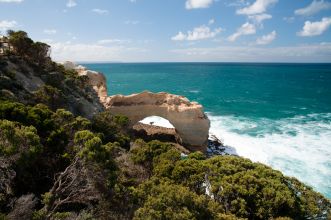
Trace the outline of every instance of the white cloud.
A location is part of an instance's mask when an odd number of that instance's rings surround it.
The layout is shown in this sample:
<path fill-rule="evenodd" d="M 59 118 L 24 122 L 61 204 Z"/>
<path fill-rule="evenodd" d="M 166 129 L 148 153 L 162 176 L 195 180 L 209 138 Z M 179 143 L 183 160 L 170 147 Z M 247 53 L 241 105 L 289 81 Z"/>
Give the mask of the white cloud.
<path fill-rule="evenodd" d="M 295 19 L 295 17 L 291 16 L 293 17 L 283 17 L 283 20 L 289 23 L 293 23 Z"/>
<path fill-rule="evenodd" d="M 282 47 L 275 47 L 271 48 L 250 46 L 243 47 L 237 46 L 228 46 L 208 48 L 189 48 L 172 50 L 171 52 L 175 54 L 172 59 L 183 61 L 194 62 L 194 61 L 207 62 L 254 62 L 331 62 L 331 43 L 322 43 L 320 44 L 300 45 L 296 46 Z"/>
<path fill-rule="evenodd" d="M 108 14 L 110 12 L 107 10 L 102 9 L 94 8 L 96 9 L 92 9 L 92 12 L 102 15 L 104 14 Z"/>
<path fill-rule="evenodd" d="M 22 0 L 0 0 L 0 2 L 9 3 L 19 3 L 24 1 Z"/>
<path fill-rule="evenodd" d="M 327 42 L 319 44 L 302 45 L 286 47 L 274 47 L 272 48 L 249 46 L 242 47 L 238 46 L 232 46 L 200 48 L 185 48 L 168 51 L 164 51 L 155 53 L 154 50 L 147 49 L 145 44 L 144 48 L 130 47 L 126 47 L 122 45 L 109 46 L 94 44 L 82 44 L 60 43 L 53 42 L 49 44 L 52 46 L 52 58 L 57 61 L 64 61 L 68 60 L 75 61 L 103 62 L 112 61 L 137 62 L 160 61 L 186 61 L 191 62 L 200 61 L 247 62 L 331 62 L 331 43 Z"/>
<path fill-rule="evenodd" d="M 186 3 L 186 9 L 192 9 L 203 8 L 207 8 L 212 4 L 214 0 L 187 0 Z"/>
<path fill-rule="evenodd" d="M 77 4 L 75 0 L 68 0 L 67 4 L 65 5 L 69 8 L 77 6 Z"/>
<path fill-rule="evenodd" d="M 136 3 L 138 1 L 136 0 L 128 0 L 132 3 Z"/>
<path fill-rule="evenodd" d="M 221 28 L 217 28 L 213 30 L 209 29 L 211 28 L 205 25 L 203 25 L 193 29 L 193 31 L 188 31 L 187 34 L 180 32 L 176 35 L 171 38 L 174 41 L 181 41 L 185 40 L 190 41 L 202 40 L 206 39 L 213 38 L 223 30 Z"/>
<path fill-rule="evenodd" d="M 236 13 L 239 14 L 251 15 L 264 13 L 267 9 L 267 8 L 273 4 L 277 3 L 279 1 L 277 0 L 256 0 L 254 3 L 249 6 L 237 10 Z"/>
<path fill-rule="evenodd" d="M 208 25 L 211 25 L 215 23 L 215 19 L 211 19 L 208 21 Z"/>
<path fill-rule="evenodd" d="M 249 2 L 246 0 L 231 0 L 231 2 L 227 2 L 224 4 L 228 7 L 243 7 L 249 5 Z"/>
<path fill-rule="evenodd" d="M 179 33 L 171 38 L 171 40 L 176 41 L 182 41 L 186 40 L 187 36 L 180 31 Z"/>
<path fill-rule="evenodd" d="M 257 39 L 256 44 L 259 45 L 265 45 L 269 44 L 276 39 L 277 34 L 276 31 L 272 31 L 272 32 Z"/>
<path fill-rule="evenodd" d="M 111 46 L 107 46 L 95 44 L 73 44 L 70 42 L 54 42 L 50 44 L 52 51 L 51 57 L 57 61 L 67 61 L 65 60 L 78 61 L 100 62 L 115 61 L 125 61 L 127 62 L 139 60 L 150 60 L 152 57 L 145 57 L 149 55 L 149 50 L 145 48 L 131 47 L 126 47 L 121 45 Z"/>
<path fill-rule="evenodd" d="M 308 37 L 313 36 L 317 36 L 323 34 L 331 25 L 331 17 L 325 17 L 320 21 L 315 22 L 307 21 L 306 21 L 302 30 L 296 34 L 299 36 Z"/>
<path fill-rule="evenodd" d="M 317 13 L 323 10 L 326 10 L 331 8 L 331 3 L 327 1 L 322 0 L 318 1 L 319 0 L 313 0 L 311 4 L 304 8 L 299 9 L 295 10 L 295 14 L 298 15 L 305 16 L 309 16 Z"/>
<path fill-rule="evenodd" d="M 56 34 L 57 32 L 57 30 L 53 29 L 45 29 L 43 32 L 46 34 L 53 35 L 51 34 Z"/>
<path fill-rule="evenodd" d="M 140 23 L 140 21 L 136 20 L 126 20 L 124 23 L 127 25 L 136 25 Z"/>
<path fill-rule="evenodd" d="M 237 40 L 237 38 L 238 38 L 243 35 L 251 35 L 256 33 L 256 29 L 255 25 L 254 25 L 250 23 L 247 22 L 244 24 L 239 28 L 237 30 L 235 33 L 228 37 L 228 40 L 233 42 Z"/>
<path fill-rule="evenodd" d="M 273 18 L 272 17 L 272 15 L 268 14 L 258 14 L 256 15 L 249 15 L 248 18 L 255 22 L 255 23 L 260 24 L 265 20 Z"/>
<path fill-rule="evenodd" d="M 42 39 L 37 41 L 43 42 L 49 44 L 55 41 L 52 39 Z"/>
<path fill-rule="evenodd" d="M 1 22 L 0 20 L 0 29 L 1 31 L 5 31 L 15 27 L 17 24 L 18 23 L 14 20 L 10 21 L 6 20 L 2 20 Z"/>
<path fill-rule="evenodd" d="M 120 39 L 102 39 L 104 40 L 100 40 L 99 39 L 98 44 L 121 44 L 130 43 L 131 41 L 132 40 Z"/>

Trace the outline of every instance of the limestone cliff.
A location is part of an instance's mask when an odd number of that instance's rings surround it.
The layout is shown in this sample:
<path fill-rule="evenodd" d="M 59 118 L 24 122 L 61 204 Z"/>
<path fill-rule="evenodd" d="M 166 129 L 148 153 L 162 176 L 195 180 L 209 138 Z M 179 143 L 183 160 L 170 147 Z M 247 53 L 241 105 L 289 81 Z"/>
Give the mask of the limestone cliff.
<path fill-rule="evenodd" d="M 66 76 L 64 70 L 55 63 L 51 63 L 46 67 L 37 66 L 19 57 L 10 56 L 0 58 L 0 99 L 4 98 L 21 102 L 25 104 L 31 104 L 42 103 L 48 105 L 54 110 L 58 108 L 63 108 L 68 110 L 77 115 L 81 115 L 87 118 L 91 118 L 95 114 L 99 112 L 104 111 L 104 107 L 98 99 L 98 97 L 106 97 L 106 88 L 98 84 L 98 82 L 105 82 L 104 76 L 85 70 L 79 71 L 80 75 L 87 75 L 89 79 L 89 83 L 86 83 L 79 78 Z"/>
<path fill-rule="evenodd" d="M 163 92 L 159 93 L 152 93 L 147 91 L 137 94 L 133 94 L 128 96 L 118 95 L 107 97 L 107 89 L 105 76 L 101 73 L 89 70 L 84 67 L 68 61 L 63 63 L 66 70 L 75 70 L 80 76 L 84 75 L 88 76 L 89 83 L 98 95 L 102 104 L 113 113 L 127 116 L 129 118 L 131 126 L 134 125 L 144 118 L 151 116 L 157 116 L 162 117 L 170 121 L 181 139 L 181 143 L 186 146 L 191 150 L 196 151 L 194 150 L 206 151 L 210 125 L 210 122 L 208 118 L 204 113 L 202 105 L 195 102 L 190 102 L 186 97 L 171 94 Z"/>
<path fill-rule="evenodd" d="M 95 71 L 89 70 L 85 67 L 80 65 L 76 65 L 75 63 L 69 61 L 65 61 L 67 62 L 62 63 L 65 69 L 68 70 L 76 70 L 78 74 L 78 75 L 83 76 L 85 76 L 84 75 L 88 77 L 89 81 L 88 83 L 90 84 L 98 95 L 98 98 L 99 96 L 101 102 L 104 103 L 107 97 L 107 89 L 106 80 L 105 76 L 101 73 Z"/>
<path fill-rule="evenodd" d="M 163 92 L 159 93 L 153 93 L 145 91 L 141 93 L 127 96 L 119 95 L 112 96 L 107 98 L 105 103 L 105 107 L 115 114 L 120 114 L 128 116 L 132 126 L 141 120 L 149 116 L 158 116 L 167 119 L 175 127 L 177 132 L 180 137 L 183 144 L 191 150 L 196 150 L 205 151 L 206 149 L 210 125 L 210 122 L 208 118 L 204 113 L 202 105 L 195 102 L 190 102 L 186 97 L 171 94 Z"/>

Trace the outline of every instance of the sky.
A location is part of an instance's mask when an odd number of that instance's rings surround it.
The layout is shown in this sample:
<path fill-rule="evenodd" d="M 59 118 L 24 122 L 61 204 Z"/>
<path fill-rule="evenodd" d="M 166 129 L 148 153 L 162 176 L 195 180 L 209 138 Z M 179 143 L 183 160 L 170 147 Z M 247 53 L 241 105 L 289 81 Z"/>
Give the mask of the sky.
<path fill-rule="evenodd" d="M 331 0 L 0 0 L 0 31 L 3 35 L 9 29 L 26 31 L 33 40 L 45 42 L 52 47 L 51 57 L 57 61 L 96 62 L 301 62 L 305 63 L 318 62 L 331 62 Z"/>

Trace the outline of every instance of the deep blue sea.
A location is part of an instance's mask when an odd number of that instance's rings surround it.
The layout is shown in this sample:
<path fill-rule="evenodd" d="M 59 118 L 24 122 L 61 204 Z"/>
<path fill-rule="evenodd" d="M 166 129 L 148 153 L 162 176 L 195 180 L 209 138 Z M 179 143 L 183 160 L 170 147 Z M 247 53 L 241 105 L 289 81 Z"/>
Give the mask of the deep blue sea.
<path fill-rule="evenodd" d="M 261 162 L 281 171 L 289 176 L 293 176 L 311 186 L 331 199 L 331 64 L 258 64 L 236 63 L 145 63 L 141 64 L 110 63 L 106 64 L 83 64 L 88 68 L 106 74 L 109 95 L 138 93 L 147 90 L 155 92 L 163 91 L 186 96 L 192 101 L 197 101 L 203 105 L 211 121 L 211 133 L 219 137 L 228 145 L 234 148 L 239 155 Z"/>

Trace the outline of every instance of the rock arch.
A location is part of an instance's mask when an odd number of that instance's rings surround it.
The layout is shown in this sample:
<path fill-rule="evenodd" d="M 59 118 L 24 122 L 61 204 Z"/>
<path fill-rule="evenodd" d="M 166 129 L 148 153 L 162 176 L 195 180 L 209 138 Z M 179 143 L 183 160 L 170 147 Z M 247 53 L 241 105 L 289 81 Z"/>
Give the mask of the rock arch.
<path fill-rule="evenodd" d="M 131 126 L 135 124 L 146 117 L 155 115 L 166 119 L 174 126 L 178 134 L 181 138 L 184 146 L 191 150 L 195 151 L 196 150 L 205 151 L 207 146 L 210 125 L 210 121 L 203 111 L 203 107 L 199 104 L 195 102 L 190 102 L 187 98 L 162 92 L 160 93 L 153 93 L 145 91 L 145 92 L 128 96 L 118 95 L 111 96 L 106 99 L 105 104 L 106 108 L 110 110 L 114 114 L 120 114 L 125 115 L 129 118 Z"/>

